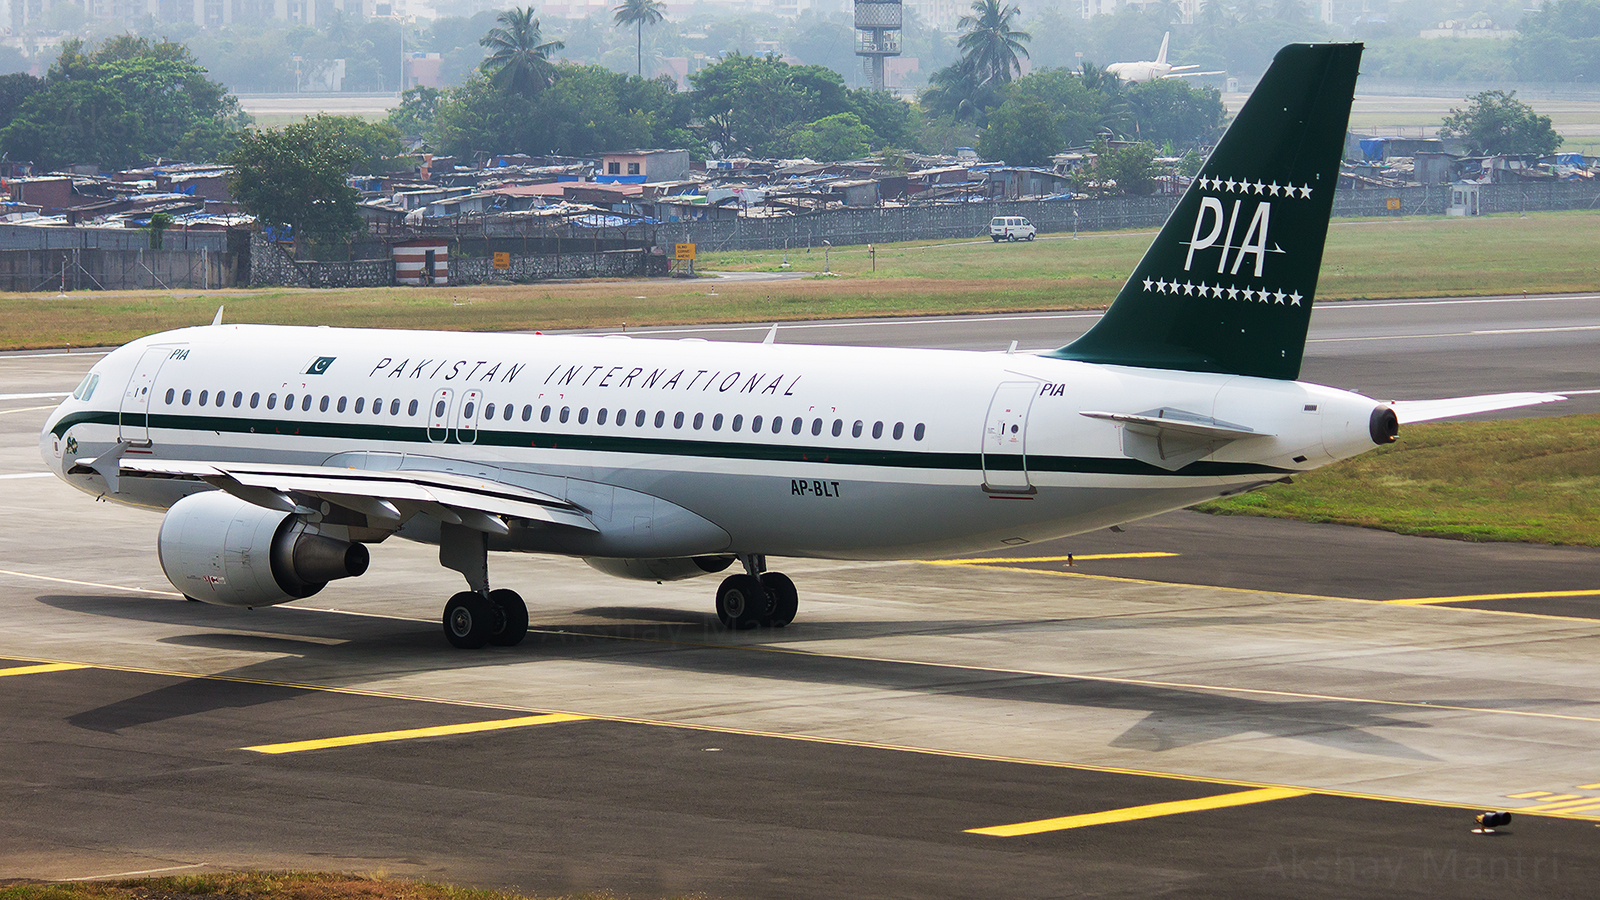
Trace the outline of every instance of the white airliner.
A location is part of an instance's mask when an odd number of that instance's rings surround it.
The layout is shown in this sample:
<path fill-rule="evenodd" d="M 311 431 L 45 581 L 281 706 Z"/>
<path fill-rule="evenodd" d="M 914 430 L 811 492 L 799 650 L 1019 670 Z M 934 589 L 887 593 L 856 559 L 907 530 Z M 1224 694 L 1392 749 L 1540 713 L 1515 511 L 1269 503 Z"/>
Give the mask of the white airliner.
<path fill-rule="evenodd" d="M 1223 71 L 1198 71 L 1199 65 L 1175 66 L 1167 63 L 1167 59 L 1170 36 L 1169 32 L 1164 35 L 1156 60 L 1150 61 L 1124 62 L 1109 64 L 1105 70 L 1128 84 L 1133 84 L 1166 78 L 1198 77 L 1227 74 Z"/>
<path fill-rule="evenodd" d="M 1297 380 L 1361 47 L 1347 44 L 1285 47 L 1104 317 L 1075 343 L 1046 355 L 218 324 L 151 335 L 108 354 L 44 425 L 40 449 L 54 472 L 77 489 L 115 501 L 166 510 L 156 546 L 170 582 L 189 598 L 246 608 L 292 601 L 369 567 L 368 546 L 393 536 L 439 544 L 441 564 L 462 573 L 469 589 L 447 601 L 443 630 L 455 646 L 515 645 L 527 630 L 527 608 L 514 591 L 489 588 L 488 550 L 576 555 L 606 574 L 656 581 L 734 570 L 717 590 L 716 611 L 729 627 L 787 626 L 798 608 L 794 582 L 766 566 L 773 556 L 872 559 L 930 557 L 1013 546 L 1104 528 L 1280 480 L 1395 440 L 1398 424 L 1562 399 L 1536 393 L 1394 404 Z"/>

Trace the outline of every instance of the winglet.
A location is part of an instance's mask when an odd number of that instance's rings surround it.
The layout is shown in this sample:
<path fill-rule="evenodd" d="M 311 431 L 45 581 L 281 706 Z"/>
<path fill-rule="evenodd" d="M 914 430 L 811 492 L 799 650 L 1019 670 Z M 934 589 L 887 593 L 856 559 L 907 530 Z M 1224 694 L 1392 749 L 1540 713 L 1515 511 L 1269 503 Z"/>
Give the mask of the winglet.
<path fill-rule="evenodd" d="M 217 326 L 222 324 L 223 313 L 224 311 L 224 306 L 220 305 L 211 323 L 212 326 Z"/>

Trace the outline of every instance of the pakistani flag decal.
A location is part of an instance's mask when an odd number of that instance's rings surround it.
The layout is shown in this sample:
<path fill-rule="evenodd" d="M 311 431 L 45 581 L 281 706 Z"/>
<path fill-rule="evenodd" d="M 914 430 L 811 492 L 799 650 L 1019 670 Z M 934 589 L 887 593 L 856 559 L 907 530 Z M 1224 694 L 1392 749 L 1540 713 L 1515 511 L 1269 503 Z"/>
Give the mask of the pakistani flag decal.
<path fill-rule="evenodd" d="M 319 375 L 324 374 L 335 360 L 335 357 L 319 357 L 309 365 L 304 374 L 311 375 Z"/>

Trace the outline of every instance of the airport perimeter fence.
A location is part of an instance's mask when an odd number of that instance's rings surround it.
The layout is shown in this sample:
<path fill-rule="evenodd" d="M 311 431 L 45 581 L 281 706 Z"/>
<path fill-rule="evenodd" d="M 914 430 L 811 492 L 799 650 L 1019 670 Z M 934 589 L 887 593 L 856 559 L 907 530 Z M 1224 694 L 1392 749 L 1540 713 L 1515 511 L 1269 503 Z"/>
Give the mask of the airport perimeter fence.
<path fill-rule="evenodd" d="M 450 260 L 450 283 L 457 284 L 520 283 L 564 279 L 634 277 L 664 275 L 668 272 L 666 255 L 643 249 L 593 252 L 531 255 L 510 254 L 508 269 L 494 269 L 492 258 L 480 257 L 454 258 Z"/>
<path fill-rule="evenodd" d="M 989 220 L 996 216 L 1026 216 L 1041 233 L 1093 232 L 1162 226 L 1178 201 L 1176 195 L 1144 198 L 1055 199 L 934 204 L 899 207 L 834 209 L 781 217 L 749 217 L 661 224 L 656 240 L 667 252 L 677 242 L 696 243 L 701 251 L 801 249 L 820 247 L 825 240 L 836 246 L 942 239 L 980 239 L 988 235 Z M 1592 182 L 1531 182 L 1480 185 L 1480 204 L 1484 214 L 1600 208 L 1600 185 Z M 1451 185 L 1443 184 L 1387 189 L 1338 190 L 1332 214 L 1342 217 L 1444 215 L 1450 206 Z M 1390 199 L 1398 199 L 1398 209 L 1391 208 Z"/>
<path fill-rule="evenodd" d="M 234 253 L 213 251 L 208 247 L 189 250 L 123 250 L 74 248 L 42 250 L 0 249 L 0 291 L 17 292 L 150 289 L 212 289 L 232 286 L 237 283 L 237 260 Z"/>

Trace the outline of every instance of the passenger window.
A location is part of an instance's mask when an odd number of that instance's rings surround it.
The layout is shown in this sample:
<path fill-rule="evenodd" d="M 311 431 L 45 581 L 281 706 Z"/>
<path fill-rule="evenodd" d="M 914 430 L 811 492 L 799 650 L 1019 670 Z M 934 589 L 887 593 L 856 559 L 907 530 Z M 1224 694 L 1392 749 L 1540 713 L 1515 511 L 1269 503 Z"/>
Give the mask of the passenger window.
<path fill-rule="evenodd" d="M 302 398 L 301 411 L 309 411 L 312 401 L 312 395 L 308 394 Z"/>
<path fill-rule="evenodd" d="M 495 403 L 490 403 L 485 406 L 484 415 L 486 419 L 494 419 L 497 407 Z"/>
<path fill-rule="evenodd" d="M 704 413 L 696 413 L 693 420 L 692 425 L 693 429 L 700 430 L 704 422 Z"/>
<path fill-rule="evenodd" d="M 400 399 L 396 398 L 390 401 L 390 416 L 398 416 L 401 403 Z M 470 417 L 470 410 L 468 414 Z"/>
<path fill-rule="evenodd" d="M 175 394 L 175 389 L 169 388 L 165 395 L 165 404 L 170 405 L 174 402 Z"/>
<path fill-rule="evenodd" d="M 811 429 L 812 436 L 820 436 L 823 426 L 823 420 L 816 418 L 813 422 Z"/>
<path fill-rule="evenodd" d="M 419 401 L 413 398 L 408 405 L 408 414 L 413 417 L 417 415 L 419 407 Z"/>
<path fill-rule="evenodd" d="M 251 396 L 249 404 L 250 408 L 254 409 L 258 407 L 260 396 L 259 392 L 253 392 Z"/>
<path fill-rule="evenodd" d="M 192 390 L 186 389 L 182 394 L 181 403 L 186 406 L 191 402 L 192 396 Z"/>
<path fill-rule="evenodd" d="M 635 419 L 635 427 L 642 427 L 644 424 L 647 412 L 641 409 L 636 412 Z"/>
<path fill-rule="evenodd" d="M 713 416 L 712 423 L 712 431 L 720 431 L 723 423 L 723 415 L 719 413 Z"/>
<path fill-rule="evenodd" d="M 852 438 L 860 438 L 862 435 L 864 427 L 864 423 L 860 420 L 856 420 L 852 427 Z"/>
<path fill-rule="evenodd" d="M 346 410 L 347 404 L 347 397 L 341 396 L 337 402 L 336 410 L 338 413 L 342 413 Z"/>
<path fill-rule="evenodd" d="M 353 409 L 354 413 L 359 414 L 365 411 L 365 399 L 362 397 L 358 397 L 355 402 Z"/>
<path fill-rule="evenodd" d="M 898 440 L 902 439 L 904 432 L 904 423 L 899 423 L 897 422 L 894 427 L 893 432 L 893 439 Z"/>
<path fill-rule="evenodd" d="M 469 423 L 473 419 L 476 406 L 475 402 L 469 401 L 464 404 L 462 411 L 462 418 Z M 563 409 L 562 420 L 565 423 L 567 410 Z M 398 401 L 395 401 L 395 406 L 398 406 Z"/>
<path fill-rule="evenodd" d="M 783 417 L 775 416 L 772 421 L 771 429 L 771 433 L 778 434 L 782 432 Z M 798 417 L 795 421 L 797 423 L 800 421 Z M 798 426 L 795 430 L 798 431 Z"/>
<path fill-rule="evenodd" d="M 514 404 L 508 403 L 504 407 L 502 418 L 503 420 L 508 422 L 512 420 L 514 412 Z"/>
<path fill-rule="evenodd" d="M 680 411 L 675 414 L 673 422 L 673 427 L 676 429 L 680 429 L 683 427 L 685 419 L 685 414 Z"/>
<path fill-rule="evenodd" d="M 658 429 L 664 427 L 665 415 L 664 411 L 658 411 L 655 416 L 654 425 Z"/>
<path fill-rule="evenodd" d="M 275 392 L 268 395 L 267 405 L 267 409 L 271 410 L 275 409 L 276 402 L 277 398 Z"/>
<path fill-rule="evenodd" d="M 547 405 L 542 408 L 540 417 L 542 422 L 548 422 L 550 419 L 552 410 L 551 406 Z"/>
<path fill-rule="evenodd" d="M 587 423 L 589 412 L 586 406 L 578 411 L 578 424 L 582 425 Z"/>
<path fill-rule="evenodd" d="M 570 415 L 570 407 L 563 407 L 560 412 L 559 417 L 560 423 L 564 424 L 568 422 Z"/>
<path fill-rule="evenodd" d="M 801 433 L 803 426 L 803 418 L 797 416 L 792 420 L 791 431 L 792 434 L 797 435 Z M 820 431 L 820 418 L 817 422 L 817 430 Z"/>
<path fill-rule="evenodd" d="M 741 430 L 742 422 L 743 418 L 742 414 L 736 414 L 730 423 L 732 431 L 737 432 Z"/>
<path fill-rule="evenodd" d="M 198 405 L 203 407 L 203 406 L 207 405 L 209 392 L 210 391 L 202 390 L 199 395 L 198 401 Z"/>
<path fill-rule="evenodd" d="M 531 421 L 533 409 L 531 405 L 524 405 L 521 418 L 523 422 Z"/>
<path fill-rule="evenodd" d="M 225 405 L 227 399 L 225 389 L 216 393 L 214 401 L 214 405 L 220 408 Z"/>
<path fill-rule="evenodd" d="M 754 417 L 753 416 L 751 428 L 753 433 L 758 433 L 762 430 L 763 416 L 758 415 Z M 735 430 L 738 431 L 737 421 L 737 417 L 736 419 Z"/>
<path fill-rule="evenodd" d="M 599 427 L 605 425 L 607 422 L 609 410 L 602 407 L 597 410 L 596 415 L 596 423 Z"/>
<path fill-rule="evenodd" d="M 873 439 L 881 439 L 883 432 L 883 422 L 879 421 L 874 423 L 872 430 L 872 435 Z"/>
<path fill-rule="evenodd" d="M 324 395 L 321 399 L 319 405 L 319 412 L 327 413 L 330 403 L 330 398 L 328 395 Z"/>
<path fill-rule="evenodd" d="M 292 411 L 295 404 L 296 395 L 292 394 L 287 394 L 284 399 L 284 407 L 285 411 Z"/>
<path fill-rule="evenodd" d="M 836 419 L 833 424 L 831 430 L 832 436 L 837 437 L 841 435 L 843 427 L 843 421 Z"/>
<path fill-rule="evenodd" d="M 925 434 L 925 424 L 920 423 L 915 426 L 915 428 L 913 436 L 915 441 L 923 441 Z"/>
<path fill-rule="evenodd" d="M 235 391 L 232 404 L 234 408 L 241 408 L 243 401 L 243 393 Z"/>

